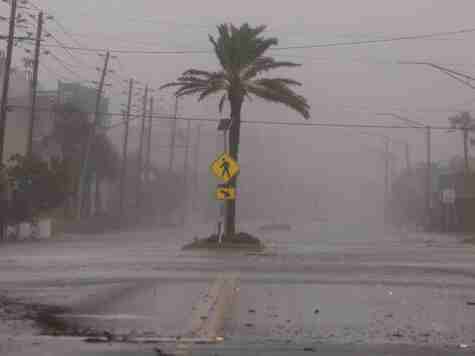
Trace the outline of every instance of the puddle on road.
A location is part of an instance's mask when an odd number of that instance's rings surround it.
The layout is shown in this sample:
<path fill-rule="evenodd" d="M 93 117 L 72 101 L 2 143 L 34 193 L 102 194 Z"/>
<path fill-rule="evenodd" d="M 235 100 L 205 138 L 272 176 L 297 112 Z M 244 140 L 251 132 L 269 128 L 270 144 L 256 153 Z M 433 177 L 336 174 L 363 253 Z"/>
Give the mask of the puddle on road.
<path fill-rule="evenodd" d="M 79 307 L 68 312 L 49 316 L 45 323 L 46 329 L 50 329 L 50 334 L 76 335 L 101 334 L 105 331 L 118 335 L 151 335 L 165 337 L 175 337 L 181 335 L 186 328 L 189 317 L 196 302 L 204 297 L 208 286 L 207 282 L 182 282 L 172 283 L 172 282 L 129 287 L 110 295 L 103 295 L 95 301 L 90 299 L 87 305 Z"/>

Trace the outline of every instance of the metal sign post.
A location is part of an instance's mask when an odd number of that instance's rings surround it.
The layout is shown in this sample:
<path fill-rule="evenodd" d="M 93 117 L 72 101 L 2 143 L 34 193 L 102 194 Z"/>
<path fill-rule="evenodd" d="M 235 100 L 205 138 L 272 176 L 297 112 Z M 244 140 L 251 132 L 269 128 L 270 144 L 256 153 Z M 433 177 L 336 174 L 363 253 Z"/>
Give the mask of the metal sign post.
<path fill-rule="evenodd" d="M 442 191 L 441 195 L 441 199 L 444 206 L 445 224 L 446 231 L 449 232 L 450 228 L 451 219 L 451 215 L 455 216 L 455 209 L 456 193 L 455 189 L 451 188 L 447 188 Z M 454 214 L 451 213 L 453 212 Z"/>
<path fill-rule="evenodd" d="M 228 150 L 227 133 L 231 125 L 231 119 L 220 119 L 217 130 L 223 133 L 223 147 L 224 153 L 216 160 L 215 160 L 211 166 L 211 170 L 214 176 L 219 179 L 223 180 L 222 177 L 225 173 L 229 173 L 229 166 L 227 160 L 223 161 L 218 161 L 224 155 L 228 156 Z M 219 202 L 219 207 L 217 227 L 218 241 L 221 245 L 222 241 L 222 230 L 223 224 L 225 217 L 226 201 L 233 196 L 235 200 L 235 191 L 229 191 L 224 185 L 219 185 L 216 191 L 216 198 Z M 238 170 L 239 172 L 239 165 Z"/>

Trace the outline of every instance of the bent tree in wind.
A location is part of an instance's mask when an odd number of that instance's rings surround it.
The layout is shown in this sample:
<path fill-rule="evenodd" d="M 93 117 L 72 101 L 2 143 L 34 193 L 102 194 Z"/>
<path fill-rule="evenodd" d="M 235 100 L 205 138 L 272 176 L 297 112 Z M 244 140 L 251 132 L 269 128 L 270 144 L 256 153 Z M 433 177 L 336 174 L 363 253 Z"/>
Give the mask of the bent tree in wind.
<path fill-rule="evenodd" d="M 278 44 L 278 40 L 274 38 L 267 38 L 263 36 L 266 26 L 251 27 L 247 23 L 238 28 L 233 25 L 223 24 L 218 27 L 219 34 L 217 38 L 209 36 L 221 68 L 213 72 L 195 69 L 190 69 L 186 71 L 174 82 L 166 84 L 161 88 L 172 87 L 177 87 L 175 94 L 178 97 L 190 95 L 198 95 L 199 102 L 211 95 L 222 95 L 219 104 L 219 111 L 222 112 L 224 103 L 229 102 L 231 117 L 231 126 L 229 132 L 229 154 L 238 162 L 242 105 L 245 99 L 254 96 L 270 102 L 283 104 L 299 113 L 307 120 L 310 116 L 310 107 L 306 99 L 294 92 L 293 87 L 302 86 L 299 82 L 289 78 L 267 78 L 262 75 L 271 70 L 286 67 L 290 68 L 299 66 L 299 64 L 285 61 L 278 61 L 266 54 L 271 47 Z M 228 201 L 226 206 L 225 227 L 225 237 L 231 237 L 235 235 L 236 201 Z M 237 177 L 230 181 L 230 186 L 236 188 L 237 184 Z"/>

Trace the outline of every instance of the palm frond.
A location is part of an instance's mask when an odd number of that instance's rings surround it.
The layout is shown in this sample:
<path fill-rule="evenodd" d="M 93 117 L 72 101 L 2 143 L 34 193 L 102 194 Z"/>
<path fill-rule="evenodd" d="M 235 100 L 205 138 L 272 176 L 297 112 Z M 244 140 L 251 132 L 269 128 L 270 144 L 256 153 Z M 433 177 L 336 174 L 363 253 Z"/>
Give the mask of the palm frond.
<path fill-rule="evenodd" d="M 268 101 L 283 104 L 301 114 L 304 118 L 308 119 L 310 116 L 310 107 L 306 99 L 302 96 L 297 94 L 284 83 L 280 80 L 264 79 L 262 80 L 257 80 L 249 84 L 246 89 L 250 93 Z"/>
<path fill-rule="evenodd" d="M 265 86 L 269 87 L 273 87 L 277 89 L 278 90 L 283 87 L 290 86 L 302 86 L 302 83 L 298 81 L 288 78 L 262 78 L 254 81 L 256 84 Z"/>
<path fill-rule="evenodd" d="M 210 85 L 209 87 L 202 91 L 198 99 L 198 101 L 201 101 L 210 95 L 215 94 L 225 89 L 225 87 L 217 83 L 214 85 Z"/>
<path fill-rule="evenodd" d="M 227 78 L 226 73 L 222 71 L 216 72 L 212 72 L 193 69 L 191 69 L 184 72 L 181 77 L 184 78 L 193 78 L 193 80 L 224 80 Z"/>
<path fill-rule="evenodd" d="M 176 87 L 175 96 L 198 95 L 199 102 L 210 96 L 220 92 L 224 92 L 219 101 L 218 108 L 221 113 L 227 99 L 233 104 L 247 98 L 251 100 L 253 95 L 269 101 L 283 104 L 295 110 L 307 119 L 310 115 L 309 110 L 310 108 L 305 98 L 294 92 L 290 87 L 301 86 L 301 82 L 288 78 L 276 78 L 268 79 L 259 77 L 260 75 L 271 70 L 281 68 L 292 68 L 300 65 L 295 63 L 286 61 L 278 61 L 271 57 L 264 55 L 270 48 L 278 43 L 277 38 L 268 38 L 263 36 L 266 26 L 253 27 L 246 23 L 238 27 L 228 23 L 217 26 L 218 34 L 215 38 L 210 34 L 209 38 L 222 69 L 216 72 L 196 69 L 190 69 L 186 71 L 174 82 L 163 85 L 161 88 Z"/>
<path fill-rule="evenodd" d="M 200 87 L 198 87 L 194 88 L 182 89 L 176 91 L 174 95 L 177 97 L 180 97 L 192 95 L 202 93 L 204 89 Z"/>
<path fill-rule="evenodd" d="M 181 75 L 184 76 L 203 76 L 207 78 L 211 77 L 216 72 L 211 72 L 202 70 L 192 69 L 188 69 Z"/>
<path fill-rule="evenodd" d="M 220 113 L 222 113 L 224 105 L 225 102 L 228 97 L 227 94 L 224 94 L 221 98 L 219 102 L 218 108 Z"/>
<path fill-rule="evenodd" d="M 284 68 L 292 68 L 302 66 L 299 64 L 287 61 L 277 61 L 270 57 L 262 57 L 259 58 L 242 71 L 241 76 L 242 80 L 247 80 L 252 78 L 262 73 L 269 71 L 273 69 Z"/>

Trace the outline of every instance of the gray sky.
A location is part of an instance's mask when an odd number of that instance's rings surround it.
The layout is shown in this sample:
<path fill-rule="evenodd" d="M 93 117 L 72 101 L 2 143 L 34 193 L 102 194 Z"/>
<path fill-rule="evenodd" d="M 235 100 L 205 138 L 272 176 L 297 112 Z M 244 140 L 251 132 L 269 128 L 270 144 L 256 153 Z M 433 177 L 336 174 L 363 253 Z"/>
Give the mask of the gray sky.
<path fill-rule="evenodd" d="M 215 26 L 223 22 L 268 24 L 268 36 L 278 36 L 281 46 L 306 45 L 461 30 L 474 27 L 475 2 L 471 0 L 404 0 L 396 1 L 374 0 L 296 0 L 288 2 L 245 0 L 238 1 L 212 0 L 189 1 L 123 0 L 84 0 L 80 2 L 60 0 L 35 0 L 35 4 L 50 11 L 74 36 L 74 41 L 63 33 L 51 20 L 45 26 L 65 44 L 99 48 L 155 50 L 178 50 L 211 49 L 206 36 L 216 33 Z M 398 124 L 391 119 L 375 116 L 376 112 L 394 112 L 429 124 L 442 125 L 447 123 L 447 117 L 458 110 L 472 110 L 475 106 L 474 91 L 430 68 L 397 64 L 398 61 L 430 61 L 475 75 L 474 33 L 430 39 L 356 46 L 293 50 L 274 52 L 275 57 L 303 63 L 301 68 L 283 73 L 303 81 L 302 93 L 308 98 L 312 108 L 312 122 Z M 255 128 L 275 155 L 276 150 L 289 156 L 284 169 L 289 172 L 299 172 L 312 166 L 318 172 L 318 165 L 309 165 L 310 161 L 337 153 L 356 153 L 375 164 L 362 163 L 363 176 L 368 169 L 379 169 L 378 157 L 367 152 L 381 148 L 381 138 L 358 135 L 357 130 L 272 128 Z M 111 65 L 121 77 L 113 75 L 108 80 L 115 85 L 108 92 L 117 107 L 126 97 L 119 97 L 125 85 L 120 80 L 132 76 L 155 87 L 172 80 L 187 68 L 215 68 L 217 64 L 213 56 L 208 54 L 164 55 L 157 56 L 122 54 Z M 303 119 L 283 107 L 265 104 L 257 100 L 246 104 L 245 119 L 298 121 Z M 97 80 L 98 73 L 93 69 L 101 63 L 98 55 L 73 51 L 79 61 L 57 47 L 53 52 L 84 78 Z M 445 159 L 461 151 L 460 135 L 435 132 L 433 143 L 434 159 Z M 423 132 L 415 130 L 373 130 L 411 143 L 414 159 L 424 159 L 425 151 Z M 186 99 L 181 106 L 182 114 L 198 116 L 217 115 L 215 103 L 197 104 L 194 99 Z M 356 174 L 360 170 L 354 160 L 350 159 L 342 164 L 335 165 L 335 174 Z M 71 77 L 70 73 L 48 55 L 42 59 L 55 74 Z M 50 86 L 57 78 L 49 72 L 42 71 L 41 80 Z M 163 94 L 165 102 L 160 111 L 170 111 L 171 99 L 168 92 Z M 395 145 L 393 149 L 401 156 L 403 146 Z"/>

